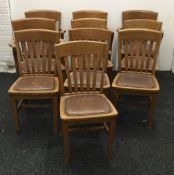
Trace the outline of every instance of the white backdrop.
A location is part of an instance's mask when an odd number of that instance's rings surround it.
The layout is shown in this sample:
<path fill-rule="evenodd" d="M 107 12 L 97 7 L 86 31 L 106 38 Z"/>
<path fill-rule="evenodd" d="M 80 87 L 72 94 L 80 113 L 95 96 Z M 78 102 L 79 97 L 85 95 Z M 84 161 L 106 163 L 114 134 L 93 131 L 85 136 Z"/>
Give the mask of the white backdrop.
<path fill-rule="evenodd" d="M 161 47 L 158 61 L 160 70 L 171 70 L 173 54 L 174 42 L 174 0 L 117 0 L 119 1 L 113 0 L 11 0 L 12 12 L 12 18 L 15 19 L 24 17 L 24 12 L 29 10 L 40 9 L 50 9 L 57 10 L 62 12 L 62 29 L 66 29 L 70 28 L 70 21 L 72 17 L 72 11 L 80 10 L 85 9 L 90 9 L 107 11 L 109 13 L 108 20 L 108 27 L 114 31 L 121 26 L 121 12 L 125 10 L 134 9 L 138 9 L 158 11 L 159 15 L 158 20 L 163 22 L 163 26 L 164 36 Z M 113 48 L 113 61 L 116 66 L 116 54 L 117 56 L 116 49 L 116 41 L 117 37 L 115 37 Z"/>

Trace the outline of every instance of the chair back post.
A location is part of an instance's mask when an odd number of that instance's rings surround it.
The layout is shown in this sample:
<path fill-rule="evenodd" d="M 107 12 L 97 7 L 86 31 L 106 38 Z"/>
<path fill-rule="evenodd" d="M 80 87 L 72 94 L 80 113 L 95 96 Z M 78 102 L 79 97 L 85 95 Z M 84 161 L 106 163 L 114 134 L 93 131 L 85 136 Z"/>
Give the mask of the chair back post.
<path fill-rule="evenodd" d="M 22 30 L 14 32 L 15 39 L 17 51 L 19 65 L 20 75 L 42 75 L 47 74 L 54 75 L 56 74 L 55 59 L 55 44 L 60 42 L 59 41 L 59 33 L 55 31 L 40 29 L 30 29 L 26 30 Z"/>

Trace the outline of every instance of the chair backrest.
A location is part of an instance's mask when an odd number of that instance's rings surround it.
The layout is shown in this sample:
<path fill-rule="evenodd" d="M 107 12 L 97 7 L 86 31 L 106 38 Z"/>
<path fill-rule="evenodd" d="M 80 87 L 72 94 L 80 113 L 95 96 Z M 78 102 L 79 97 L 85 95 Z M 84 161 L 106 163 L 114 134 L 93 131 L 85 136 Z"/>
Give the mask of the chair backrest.
<path fill-rule="evenodd" d="M 60 42 L 59 41 L 59 33 L 55 31 L 40 29 L 32 29 L 28 30 L 22 30 L 14 32 L 15 39 L 17 52 L 19 67 L 20 76 L 21 75 L 26 75 L 43 74 L 41 75 L 48 74 L 56 74 L 55 57 L 55 44 Z"/>
<path fill-rule="evenodd" d="M 108 13 L 103 11 L 89 10 L 82 10 L 78 11 L 75 11 L 72 13 L 73 17 L 73 19 L 88 18 L 99 18 L 107 20 L 108 14 Z"/>
<path fill-rule="evenodd" d="M 158 14 L 157 12 L 145 10 L 129 10 L 127 11 L 123 11 L 122 14 L 122 26 L 124 26 L 124 22 L 125 20 L 138 19 L 144 19 L 157 20 Z"/>
<path fill-rule="evenodd" d="M 106 29 L 92 28 L 77 28 L 75 29 L 70 29 L 69 32 L 69 39 L 70 41 L 79 40 L 88 40 L 104 42 L 107 44 L 109 50 L 111 43 L 112 32 L 111 31 Z"/>
<path fill-rule="evenodd" d="M 160 45 L 162 39 L 163 33 L 160 31 L 148 29 L 140 29 L 136 28 L 134 29 L 123 29 L 118 31 L 118 59 L 119 71 L 123 71 L 122 70 L 126 71 L 147 72 L 154 74 L 155 72 L 155 67 L 158 54 Z M 124 53 L 125 64 L 123 68 L 122 57 L 122 53 Z M 150 65 L 150 60 L 154 60 L 153 61 Z"/>
<path fill-rule="evenodd" d="M 61 12 L 53 10 L 31 10 L 26 12 L 25 13 L 25 17 L 28 18 L 46 18 L 54 20 L 58 23 L 58 30 L 61 30 Z"/>
<path fill-rule="evenodd" d="M 83 18 L 79 19 L 73 20 L 71 22 L 71 27 L 74 28 L 101 28 L 106 29 L 107 27 L 107 20 L 96 18 Z"/>
<path fill-rule="evenodd" d="M 61 65 L 62 59 L 64 63 L 65 61 L 65 70 L 68 83 L 68 87 L 69 93 L 87 92 L 96 91 L 96 82 L 97 72 L 101 72 L 98 75 L 100 80 L 100 86 L 99 91 L 103 93 L 104 75 L 104 74 L 106 70 L 107 61 L 106 56 L 106 44 L 101 42 L 91 41 L 72 41 L 70 42 L 64 43 L 56 45 L 56 57 L 57 67 L 60 83 L 60 91 L 62 95 L 65 95 L 65 92 L 63 82 L 63 77 L 61 69 Z M 80 85 L 77 81 L 77 74 L 79 74 L 80 80 Z M 91 82 L 92 84 L 92 89 L 91 86 Z M 93 61 L 90 60 L 92 59 Z M 92 63 L 92 68 L 91 66 Z"/>
<path fill-rule="evenodd" d="M 141 19 L 134 19 L 132 20 L 126 20 L 124 23 L 123 29 L 124 27 L 124 29 L 133 28 L 143 28 L 155 30 L 161 31 L 162 29 L 162 22 L 154 21 L 156 20 Z"/>
<path fill-rule="evenodd" d="M 14 20 L 12 21 L 12 25 L 13 31 L 15 31 L 29 29 L 41 29 L 56 30 L 56 24 L 55 20 L 40 18 L 26 18 L 22 19 Z"/>

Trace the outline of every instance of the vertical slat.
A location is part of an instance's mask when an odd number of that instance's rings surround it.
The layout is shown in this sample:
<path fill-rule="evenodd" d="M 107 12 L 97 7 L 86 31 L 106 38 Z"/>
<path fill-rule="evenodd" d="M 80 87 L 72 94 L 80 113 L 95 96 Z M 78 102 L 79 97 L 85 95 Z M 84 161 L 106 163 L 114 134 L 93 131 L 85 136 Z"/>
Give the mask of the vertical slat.
<path fill-rule="evenodd" d="M 19 72 L 21 76 L 23 72 L 22 66 L 22 62 L 24 61 L 24 58 L 22 57 L 24 57 L 21 51 L 22 50 L 22 46 L 21 43 L 17 42 L 16 43 L 17 56 L 19 67 Z"/>
<path fill-rule="evenodd" d="M 83 63 L 84 57 L 81 55 L 80 54 L 77 58 L 78 65 L 80 78 L 80 91 L 83 91 L 84 89 L 84 82 L 83 78 L 84 74 L 83 71 L 84 67 L 83 69 Z"/>
<path fill-rule="evenodd" d="M 27 43 L 24 41 L 22 41 L 21 43 L 22 49 L 22 51 L 24 55 L 24 57 L 26 68 L 27 73 L 30 73 L 30 68 L 28 59 L 29 55 L 27 47 Z"/>
<path fill-rule="evenodd" d="M 93 56 L 93 75 L 92 73 L 93 80 L 92 91 L 95 91 L 96 89 L 96 82 L 97 70 L 97 66 L 98 58 L 96 54 L 95 58 L 95 60 Z"/>
<path fill-rule="evenodd" d="M 28 48 L 30 57 L 29 61 L 30 59 L 31 67 L 31 71 L 34 75 L 35 71 L 35 62 L 34 64 L 35 60 L 34 47 L 34 42 L 32 41 L 30 42 L 28 42 Z M 36 59 L 37 59 L 37 58 L 36 57 Z"/>
<path fill-rule="evenodd" d="M 143 41 L 142 44 L 142 54 L 140 66 L 140 70 L 141 72 L 144 71 L 144 64 L 146 57 L 147 41 Z"/>
<path fill-rule="evenodd" d="M 68 84 L 69 92 L 72 92 L 72 85 L 71 81 L 70 72 L 68 61 L 68 57 L 64 57 L 65 65 L 66 73 Z"/>
<path fill-rule="evenodd" d="M 133 71 L 134 67 L 134 63 L 133 65 L 134 61 L 134 49 L 135 41 L 130 41 L 130 70 Z"/>
<path fill-rule="evenodd" d="M 136 42 L 136 46 L 135 50 L 136 48 L 135 53 L 135 71 L 137 71 L 139 66 L 139 62 L 141 49 L 140 50 L 141 41 L 137 40 Z"/>
<path fill-rule="evenodd" d="M 86 63 L 85 61 L 86 65 L 86 87 L 87 91 L 90 91 L 90 71 L 91 73 L 90 69 L 91 61 L 90 55 L 86 55 Z"/>
<path fill-rule="evenodd" d="M 129 44 L 128 41 L 123 42 L 125 43 L 125 70 L 128 70 L 128 65 L 129 53 L 128 48 Z"/>
<path fill-rule="evenodd" d="M 40 42 L 36 41 L 38 42 L 35 42 L 35 49 L 37 60 L 35 62 L 35 69 L 37 69 L 37 72 L 40 73 L 40 68 L 38 64 L 38 63 L 41 59 L 41 55 L 40 50 L 41 52 Z M 43 57 L 42 55 L 42 59 L 45 59 Z M 41 66 L 41 65 L 40 64 L 40 66 Z M 43 65 L 42 66 L 43 68 Z"/>
<path fill-rule="evenodd" d="M 76 64 L 76 56 L 72 56 L 71 60 L 72 60 L 71 64 L 72 62 L 71 67 L 71 68 L 73 72 L 73 77 L 72 77 L 74 81 L 74 88 L 75 92 L 78 92 L 77 77 L 77 73 Z"/>
<path fill-rule="evenodd" d="M 47 51 L 48 55 L 47 56 L 48 70 L 48 74 L 52 73 L 51 72 L 51 62 L 52 54 L 52 50 L 51 43 L 49 42 L 47 42 Z"/>
<path fill-rule="evenodd" d="M 104 56 L 100 55 L 101 63 L 102 61 L 101 75 L 100 88 L 100 92 L 102 93 L 103 92 L 104 80 L 104 74 L 106 70 L 107 61 L 108 61 L 106 57 L 102 57 L 107 55 L 105 54 L 102 55 Z"/>
<path fill-rule="evenodd" d="M 47 43 L 46 42 L 42 42 L 42 44 L 43 45 L 40 45 L 41 43 L 37 45 L 40 46 L 42 47 L 40 47 L 38 49 L 38 54 L 42 56 L 42 69 L 43 73 L 47 72 Z"/>
<path fill-rule="evenodd" d="M 149 68 L 150 60 L 152 55 L 153 45 L 154 42 L 152 41 L 150 41 L 150 45 L 149 43 L 148 48 L 147 58 L 146 65 L 146 72 L 150 71 L 149 70 Z"/>

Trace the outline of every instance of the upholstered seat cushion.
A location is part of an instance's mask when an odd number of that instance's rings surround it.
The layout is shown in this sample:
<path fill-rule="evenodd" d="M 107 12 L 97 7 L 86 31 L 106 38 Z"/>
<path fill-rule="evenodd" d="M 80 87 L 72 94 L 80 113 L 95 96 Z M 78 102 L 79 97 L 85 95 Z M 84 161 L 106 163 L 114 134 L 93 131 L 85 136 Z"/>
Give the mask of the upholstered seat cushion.
<path fill-rule="evenodd" d="M 110 84 L 109 79 L 107 74 L 104 74 L 104 85 L 103 83 L 104 88 L 109 88 L 110 86 Z M 101 78 L 101 72 L 97 72 L 96 79 L 96 88 L 100 88 Z M 83 78 L 84 86 L 86 86 L 87 74 L 86 72 L 83 72 L 84 76 L 83 74 Z M 90 85 L 92 88 L 93 84 L 93 73 L 91 70 L 90 75 Z M 79 87 L 80 85 L 80 74 L 81 73 L 77 72 L 77 83 Z M 72 86 L 74 86 L 74 82 L 73 73 L 70 74 Z M 66 78 L 64 85 L 66 87 L 68 87 L 68 83 Z"/>
<path fill-rule="evenodd" d="M 64 103 L 64 111 L 66 115 L 71 116 L 85 116 L 103 114 L 107 114 L 111 112 L 112 112 L 112 108 L 110 104 L 104 95 L 92 94 L 80 94 L 76 95 L 71 95 L 65 98 Z"/>
<path fill-rule="evenodd" d="M 137 89 L 154 90 L 159 90 L 159 86 L 157 81 L 155 77 L 156 76 L 154 76 L 150 74 L 144 73 L 128 72 L 120 72 L 122 73 L 118 73 L 112 84 L 112 87 L 120 88 Z"/>
<path fill-rule="evenodd" d="M 54 77 L 48 76 L 25 76 L 27 77 L 22 77 L 17 81 L 15 86 L 14 88 L 15 90 L 28 91 L 37 91 L 50 90 L 54 89 L 55 81 L 54 82 Z"/>

